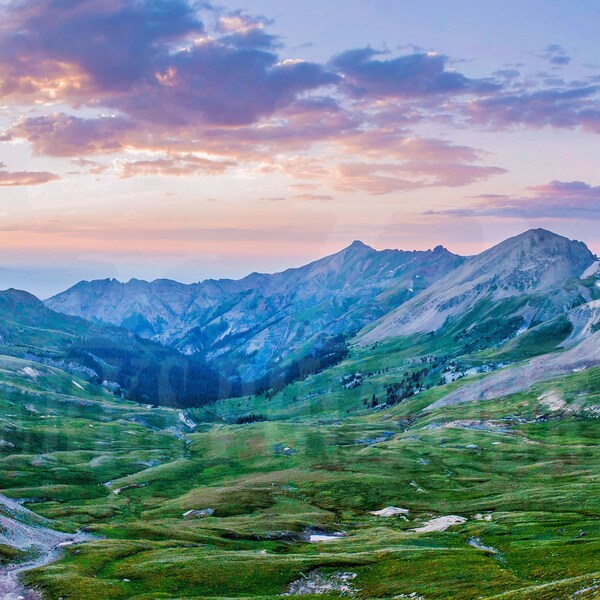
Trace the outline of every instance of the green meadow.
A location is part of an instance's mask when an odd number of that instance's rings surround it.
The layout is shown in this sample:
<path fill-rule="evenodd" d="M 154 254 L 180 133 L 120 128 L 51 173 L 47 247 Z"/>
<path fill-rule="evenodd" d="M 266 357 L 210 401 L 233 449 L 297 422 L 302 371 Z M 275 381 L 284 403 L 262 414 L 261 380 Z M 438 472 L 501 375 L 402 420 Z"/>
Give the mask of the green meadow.
<path fill-rule="evenodd" d="M 132 598 L 140 599 L 274 598 L 294 589 L 294 581 L 332 581 L 341 573 L 352 573 L 348 591 L 331 590 L 301 597 L 339 597 L 340 593 L 362 598 L 496 598 L 519 599 L 592 598 L 600 594 L 600 447 L 599 442 L 600 368 L 589 369 L 498 400 L 457 405 L 430 412 L 421 410 L 449 390 L 462 386 L 469 378 L 427 389 L 387 409 L 365 407 L 360 398 L 383 392 L 383 383 L 395 374 L 394 364 L 384 365 L 358 388 L 345 390 L 337 380 L 353 361 L 366 361 L 363 350 L 343 365 L 294 385 L 274 397 L 228 400 L 193 415 L 198 425 L 194 431 L 183 423 L 180 411 L 131 404 L 58 369 L 8 357 L 0 360 L 0 489 L 65 531 L 86 530 L 96 537 L 91 541 L 67 547 L 60 561 L 28 572 L 23 579 L 51 599 Z M 444 531 L 414 532 L 432 519 L 454 515 L 463 519 Z M 235 426 L 230 420 L 252 408 L 266 412 L 269 420 Z M 376 517 L 371 512 L 390 506 L 408 509 L 408 516 Z M 407 368 L 400 349 L 393 355 L 399 374 Z M 309 536 L 344 534 L 332 540 L 310 543 Z M 183 516 L 187 511 L 212 510 L 210 516 Z M 1 548 L 2 561 L 14 560 L 8 548 Z M 327 391 L 315 395 L 311 390 L 327 384 Z"/>

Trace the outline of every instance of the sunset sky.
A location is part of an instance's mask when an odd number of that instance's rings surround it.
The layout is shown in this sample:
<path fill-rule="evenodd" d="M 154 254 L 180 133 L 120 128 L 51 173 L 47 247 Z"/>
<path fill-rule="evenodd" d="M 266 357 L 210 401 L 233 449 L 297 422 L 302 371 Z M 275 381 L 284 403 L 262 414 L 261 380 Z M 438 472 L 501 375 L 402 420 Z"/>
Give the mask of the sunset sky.
<path fill-rule="evenodd" d="M 167 277 L 190 282 L 212 277 L 240 277 L 252 271 L 277 271 L 337 251 L 357 238 L 376 248 L 426 249 L 441 244 L 458 253 L 473 254 L 528 228 L 543 227 L 585 242 L 600 254 L 600 3 L 596 0 L 301 0 L 261 0 L 208 2 L 185 0 L 0 0 L 0 288 L 19 287 L 45 297 L 82 279 Z"/>

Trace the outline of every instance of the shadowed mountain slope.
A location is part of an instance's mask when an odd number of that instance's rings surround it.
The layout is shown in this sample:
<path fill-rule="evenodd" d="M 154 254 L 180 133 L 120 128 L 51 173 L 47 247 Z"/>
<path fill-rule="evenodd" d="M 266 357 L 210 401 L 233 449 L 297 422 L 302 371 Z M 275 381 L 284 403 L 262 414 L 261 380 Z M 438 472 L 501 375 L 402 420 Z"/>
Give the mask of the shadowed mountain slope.
<path fill-rule="evenodd" d="M 102 323 L 91 323 L 81 318 L 55 312 L 34 296 L 24 291 L 11 289 L 0 292 L 0 353 L 29 359 L 67 369 L 97 383 L 105 382 L 109 388 L 122 391 L 129 397 L 141 402 L 181 406 L 198 405 L 235 392 L 211 369 L 207 367 L 201 357 L 184 356 L 175 350 L 139 337 L 125 329 Z"/>

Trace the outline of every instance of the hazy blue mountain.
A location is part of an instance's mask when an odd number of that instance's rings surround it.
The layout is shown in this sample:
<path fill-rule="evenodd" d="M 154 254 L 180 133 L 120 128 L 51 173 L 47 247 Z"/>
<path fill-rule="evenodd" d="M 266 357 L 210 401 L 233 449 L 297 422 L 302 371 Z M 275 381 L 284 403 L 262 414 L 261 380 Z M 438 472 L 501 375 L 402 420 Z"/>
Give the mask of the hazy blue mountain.
<path fill-rule="evenodd" d="M 229 373 L 237 371 L 246 381 L 258 377 L 287 357 L 307 351 L 325 337 L 355 332 L 410 299 L 466 261 L 441 247 L 426 251 L 375 250 L 358 241 L 341 251 L 301 267 L 274 274 L 252 274 L 240 280 L 210 280 L 188 285 L 169 280 L 143 281 L 133 279 L 125 284 L 113 279 L 81 282 L 68 290 L 47 300 L 47 306 L 60 312 L 120 326 L 140 335 L 176 348 L 186 354 L 200 353 Z"/>

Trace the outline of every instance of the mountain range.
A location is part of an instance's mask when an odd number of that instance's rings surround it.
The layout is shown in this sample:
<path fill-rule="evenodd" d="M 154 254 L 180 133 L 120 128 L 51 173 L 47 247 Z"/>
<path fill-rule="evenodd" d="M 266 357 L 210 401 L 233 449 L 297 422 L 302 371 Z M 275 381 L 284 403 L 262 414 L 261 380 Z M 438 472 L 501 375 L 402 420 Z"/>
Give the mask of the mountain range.
<path fill-rule="evenodd" d="M 390 250 L 377 251 L 358 240 L 342 251 L 304 266 L 271 275 L 254 273 L 240 280 L 209 280 L 189 285 L 163 279 L 150 282 L 134 279 L 126 283 L 111 279 L 82 282 L 46 301 L 48 307 L 59 312 L 79 316 L 94 322 L 105 322 L 125 328 L 139 335 L 173 347 L 186 354 L 200 354 L 225 372 L 237 374 L 245 381 L 260 377 L 289 357 L 301 355 L 331 336 L 352 334 L 405 302 L 462 264 L 466 259 L 451 253 L 440 246 L 425 252 Z"/>
<path fill-rule="evenodd" d="M 326 342 L 337 335 L 366 344 L 394 337 L 437 331 L 460 321 L 461 335 L 474 337 L 491 320 L 503 319 L 501 338 L 509 338 L 597 297 L 599 289 L 591 283 L 597 259 L 585 244 L 537 228 L 513 237 L 474 257 L 461 257 L 440 246 L 427 251 L 376 250 L 358 241 L 338 253 L 297 268 L 270 275 L 254 273 L 240 280 L 208 280 L 190 285 L 162 279 L 150 282 L 133 279 L 126 283 L 110 279 L 81 282 L 45 302 L 52 310 L 92 321 L 112 324 L 190 355 L 199 355 L 226 376 L 247 382 L 263 377 L 274 369 L 328 346 Z M 582 280 L 581 276 L 588 270 L 592 274 Z"/>
<path fill-rule="evenodd" d="M 459 357 L 485 351 L 501 360 L 531 357 L 562 347 L 574 347 L 599 329 L 600 263 L 586 245 L 538 228 L 513 237 L 474 257 L 460 257 L 439 246 L 427 251 L 375 250 L 358 241 L 343 250 L 302 267 L 271 275 L 254 273 L 240 280 L 208 280 L 190 285 L 167 280 L 119 282 L 115 280 L 83 281 L 43 303 L 29 293 L 16 290 L 0 291 L 0 344 L 4 353 L 53 364 L 88 374 L 88 379 L 113 388 L 140 402 L 181 406 L 198 406 L 222 398 L 283 389 L 286 385 L 344 361 L 353 348 L 384 345 L 392 355 L 402 346 L 420 345 L 418 351 Z"/>

